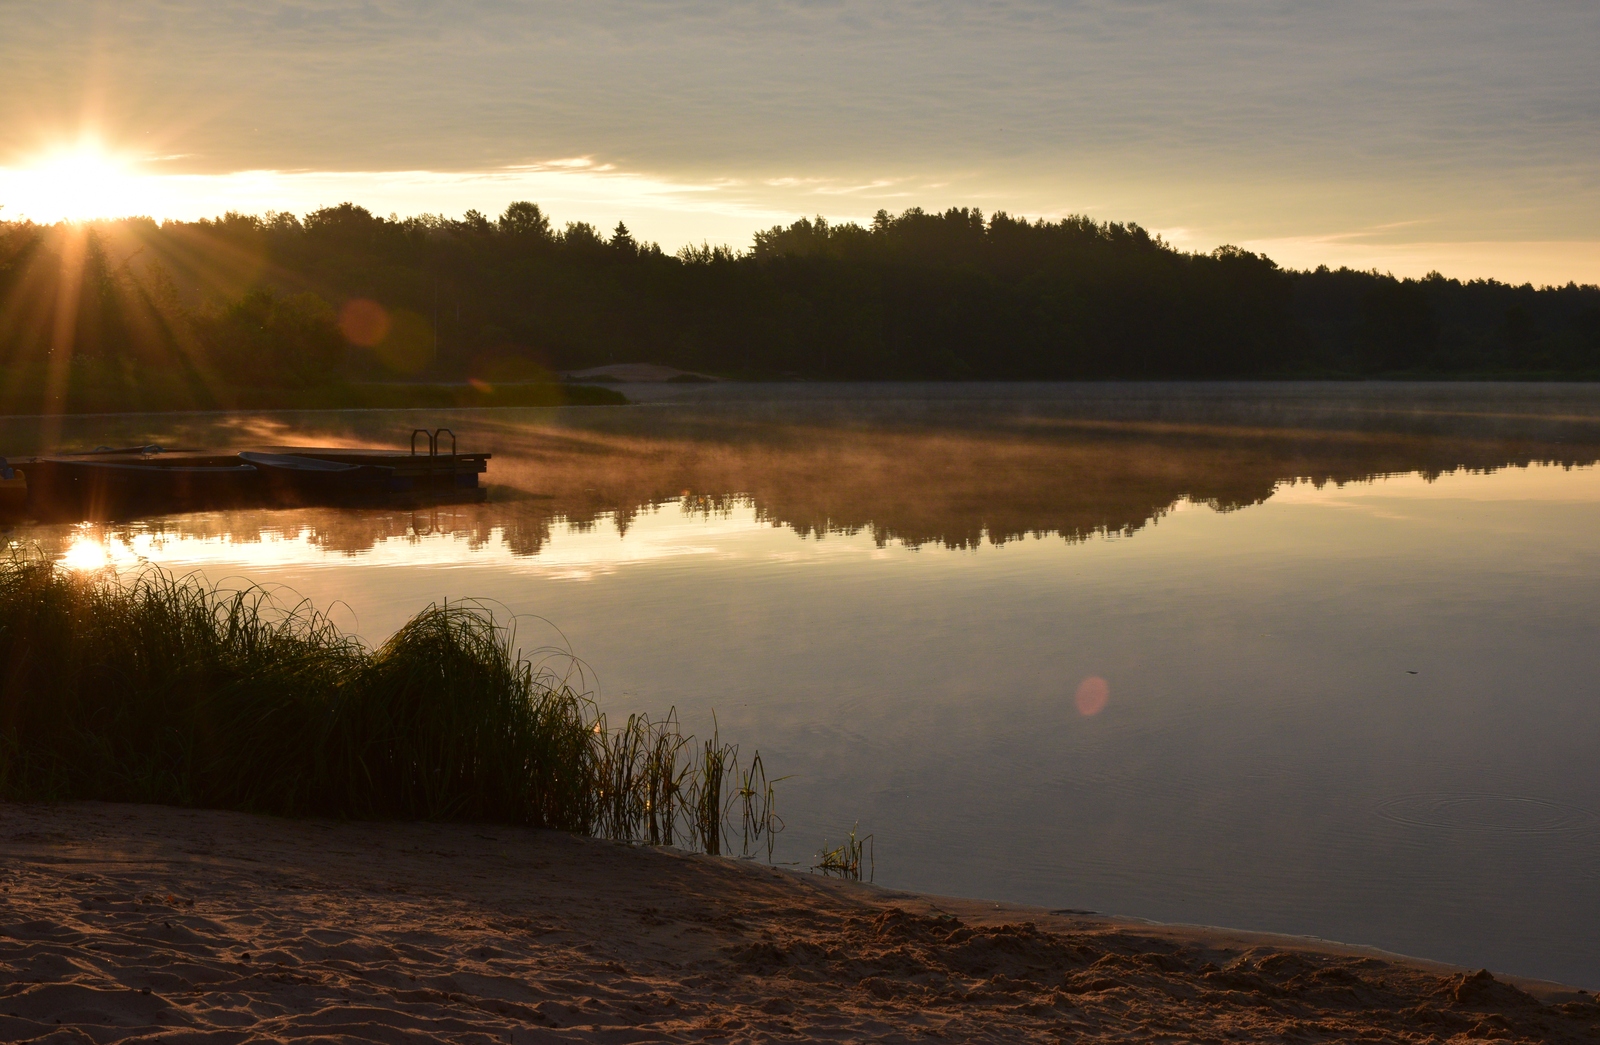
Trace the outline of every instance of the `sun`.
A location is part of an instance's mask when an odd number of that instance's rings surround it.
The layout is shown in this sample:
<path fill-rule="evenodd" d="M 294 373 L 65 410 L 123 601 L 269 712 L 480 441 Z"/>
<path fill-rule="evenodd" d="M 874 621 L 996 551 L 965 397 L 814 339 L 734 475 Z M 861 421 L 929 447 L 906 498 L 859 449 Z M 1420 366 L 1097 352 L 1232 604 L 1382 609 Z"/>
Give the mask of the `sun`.
<path fill-rule="evenodd" d="M 150 177 L 140 174 L 130 158 L 111 151 L 96 139 L 88 138 L 47 150 L 22 166 L 0 169 L 0 216 L 12 219 L 27 218 L 44 224 L 59 221 L 77 222 L 150 213 L 154 202 Z"/>

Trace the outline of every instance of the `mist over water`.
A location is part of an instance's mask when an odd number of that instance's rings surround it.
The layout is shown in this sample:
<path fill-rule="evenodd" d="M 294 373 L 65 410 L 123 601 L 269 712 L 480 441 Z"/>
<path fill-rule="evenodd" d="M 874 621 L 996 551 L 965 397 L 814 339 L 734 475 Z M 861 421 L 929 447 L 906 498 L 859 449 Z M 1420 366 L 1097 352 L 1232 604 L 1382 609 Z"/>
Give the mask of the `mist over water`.
<path fill-rule="evenodd" d="M 376 643 L 430 601 L 481 597 L 516 615 L 523 645 L 564 644 L 589 666 L 603 705 L 616 712 L 678 710 L 689 729 L 719 728 L 781 774 L 779 860 L 801 863 L 856 824 L 874 835 L 880 884 L 1153 918 L 1316 935 L 1464 964 L 1600 987 L 1600 802 L 1593 771 L 1600 744 L 1595 631 L 1600 615 L 1600 390 L 1587 386 L 706 386 L 630 390 L 653 401 L 633 408 L 66 418 L 48 441 L 92 445 L 125 436 L 175 445 L 400 441 L 415 423 L 450 424 L 466 449 L 493 451 L 488 503 L 412 511 L 311 509 L 19 523 L 7 538 L 82 568 L 150 562 L 220 580 L 287 586 Z M 19 454 L 46 438 L 35 420 L 0 419 L 8 451 Z"/>

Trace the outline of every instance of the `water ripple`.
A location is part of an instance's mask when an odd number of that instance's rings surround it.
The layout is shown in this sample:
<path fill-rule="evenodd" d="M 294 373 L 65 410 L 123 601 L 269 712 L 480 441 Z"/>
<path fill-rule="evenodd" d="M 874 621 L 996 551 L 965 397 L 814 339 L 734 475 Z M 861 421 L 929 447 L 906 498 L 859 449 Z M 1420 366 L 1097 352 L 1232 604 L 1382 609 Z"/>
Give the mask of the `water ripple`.
<path fill-rule="evenodd" d="M 1381 818 L 1409 827 L 1454 831 L 1491 832 L 1531 835 L 1552 835 L 1576 832 L 1592 825 L 1593 817 L 1586 812 L 1549 800 L 1535 797 L 1492 793 L 1432 792 L 1395 796 L 1379 804 L 1376 811 Z"/>

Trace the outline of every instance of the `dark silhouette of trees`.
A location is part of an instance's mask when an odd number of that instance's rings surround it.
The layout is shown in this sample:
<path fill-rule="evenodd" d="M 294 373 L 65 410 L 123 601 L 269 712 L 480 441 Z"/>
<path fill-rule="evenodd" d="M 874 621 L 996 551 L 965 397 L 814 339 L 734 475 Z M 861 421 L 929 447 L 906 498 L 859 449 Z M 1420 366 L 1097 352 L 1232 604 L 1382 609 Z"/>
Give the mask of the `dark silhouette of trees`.
<path fill-rule="evenodd" d="M 284 298 L 267 287 L 256 287 L 205 323 L 204 334 L 215 364 L 237 383 L 257 387 L 309 387 L 330 381 L 340 374 L 348 345 L 338 326 L 333 310 L 321 297 L 307 292 Z"/>
<path fill-rule="evenodd" d="M 704 243 L 669 256 L 619 223 L 609 236 L 581 221 L 556 229 L 537 203 L 517 202 L 499 216 L 381 218 L 350 202 L 306 214 L 239 215 L 189 223 L 132 219 L 87 227 L 0 223 L 0 364 L 14 372 L 45 368 L 51 359 L 97 360 L 130 374 L 158 371 L 261 386 L 305 386 L 347 377 L 528 375 L 614 362 L 646 361 L 751 378 L 1003 380 L 1413 375 L 1600 376 L 1600 288 L 1536 288 L 1431 276 L 1417 281 L 1357 270 L 1286 272 L 1266 257 L 1229 245 L 1206 254 L 1179 251 L 1139 226 L 1073 217 L 1051 222 L 969 210 L 879 212 L 867 226 L 807 218 L 759 232 L 746 252 Z M 354 338 L 338 317 L 357 301 L 382 313 L 382 337 Z"/>

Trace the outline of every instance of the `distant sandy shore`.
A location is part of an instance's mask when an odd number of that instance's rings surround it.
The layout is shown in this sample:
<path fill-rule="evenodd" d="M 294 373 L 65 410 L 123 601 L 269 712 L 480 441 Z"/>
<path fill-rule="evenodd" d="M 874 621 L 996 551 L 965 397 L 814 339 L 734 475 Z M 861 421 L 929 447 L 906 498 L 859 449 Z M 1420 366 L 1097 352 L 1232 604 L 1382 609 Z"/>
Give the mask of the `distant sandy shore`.
<path fill-rule="evenodd" d="M 0 805 L 0 1041 L 598 1041 L 1191 1041 L 1600 1042 L 1600 1004 L 1583 993 L 1298 939 L 1164 926 L 885 891 L 735 861 L 632 848 L 549 832 L 453 825 L 333 823 L 139 806 L 79 804 L 52 807 Z"/>

